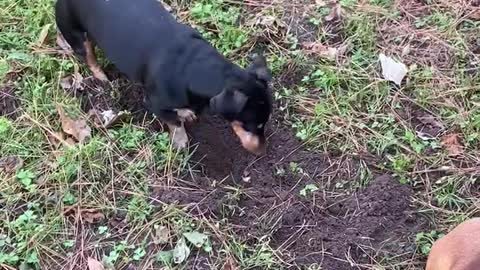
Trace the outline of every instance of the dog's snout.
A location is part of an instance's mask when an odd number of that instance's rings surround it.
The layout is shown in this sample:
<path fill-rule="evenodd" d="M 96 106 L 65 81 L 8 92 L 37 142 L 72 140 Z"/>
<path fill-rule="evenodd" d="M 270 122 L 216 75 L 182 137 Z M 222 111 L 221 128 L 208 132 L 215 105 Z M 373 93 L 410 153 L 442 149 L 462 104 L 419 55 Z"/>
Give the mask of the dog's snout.
<path fill-rule="evenodd" d="M 256 155 L 264 155 L 266 152 L 266 144 L 264 139 L 263 139 L 258 135 L 256 135 L 250 132 L 245 130 L 242 126 L 242 124 L 236 121 L 235 121 L 233 122 L 232 123 L 232 127 L 234 131 L 234 132 L 240 140 L 243 147 L 248 151 Z"/>

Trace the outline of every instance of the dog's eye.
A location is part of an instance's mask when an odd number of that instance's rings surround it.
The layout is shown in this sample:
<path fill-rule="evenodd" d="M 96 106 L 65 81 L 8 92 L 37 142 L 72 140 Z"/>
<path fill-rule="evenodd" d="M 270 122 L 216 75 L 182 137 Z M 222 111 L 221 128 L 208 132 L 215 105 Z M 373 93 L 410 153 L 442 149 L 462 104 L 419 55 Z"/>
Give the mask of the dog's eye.
<path fill-rule="evenodd" d="M 257 128 L 261 129 L 259 128 L 263 128 L 264 124 L 259 124 L 258 123 Z"/>

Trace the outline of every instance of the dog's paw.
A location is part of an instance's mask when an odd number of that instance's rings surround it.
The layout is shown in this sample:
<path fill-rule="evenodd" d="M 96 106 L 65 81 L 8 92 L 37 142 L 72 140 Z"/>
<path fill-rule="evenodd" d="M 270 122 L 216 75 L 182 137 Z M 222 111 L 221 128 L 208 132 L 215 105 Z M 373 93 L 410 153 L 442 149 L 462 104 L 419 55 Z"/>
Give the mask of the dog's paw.
<path fill-rule="evenodd" d="M 177 127 L 170 129 L 170 134 L 173 146 L 178 149 L 184 149 L 187 147 L 188 143 L 188 136 L 184 127 Z"/>
<path fill-rule="evenodd" d="M 183 122 L 192 122 L 196 120 L 197 118 L 195 112 L 189 109 L 175 109 L 176 112 L 180 121 Z"/>

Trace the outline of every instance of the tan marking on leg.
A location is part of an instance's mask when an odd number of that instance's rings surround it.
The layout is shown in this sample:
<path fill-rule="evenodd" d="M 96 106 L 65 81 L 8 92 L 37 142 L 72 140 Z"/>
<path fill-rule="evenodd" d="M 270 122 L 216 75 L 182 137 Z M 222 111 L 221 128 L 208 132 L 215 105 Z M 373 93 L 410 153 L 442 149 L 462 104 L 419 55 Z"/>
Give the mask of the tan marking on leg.
<path fill-rule="evenodd" d="M 256 135 L 252 134 L 252 133 L 247 131 L 242 127 L 241 123 L 235 121 L 231 123 L 234 133 L 237 135 L 240 140 L 243 147 L 250 152 L 256 155 L 264 155 L 266 152 L 266 146 L 265 144 L 260 142 L 260 138 Z"/>
<path fill-rule="evenodd" d="M 99 80 L 104 81 L 108 81 L 107 77 L 97 62 L 95 53 L 94 48 L 92 42 L 88 41 L 84 41 L 84 45 L 86 53 L 86 62 L 89 68 L 93 74 L 93 76 Z"/>
<path fill-rule="evenodd" d="M 174 147 L 178 149 L 183 149 L 187 147 L 188 143 L 188 136 L 182 122 L 181 126 L 172 125 L 167 123 L 167 125 L 169 129 L 170 136 Z"/>
<path fill-rule="evenodd" d="M 59 47 L 63 50 L 65 54 L 72 54 L 73 52 L 72 48 L 71 47 L 68 43 L 63 36 L 60 31 L 57 30 L 56 42 Z"/>
<path fill-rule="evenodd" d="M 175 109 L 180 121 L 183 122 L 192 122 L 196 120 L 197 118 L 195 112 L 189 109 Z"/>

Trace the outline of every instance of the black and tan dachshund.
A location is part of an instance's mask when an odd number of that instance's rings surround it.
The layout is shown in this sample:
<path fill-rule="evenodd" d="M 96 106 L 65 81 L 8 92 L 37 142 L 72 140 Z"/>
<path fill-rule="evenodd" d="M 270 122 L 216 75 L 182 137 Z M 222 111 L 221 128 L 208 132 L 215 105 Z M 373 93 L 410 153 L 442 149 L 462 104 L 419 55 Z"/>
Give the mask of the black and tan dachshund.
<path fill-rule="evenodd" d="M 109 80 L 97 62 L 94 51 L 94 44 L 102 49 L 108 59 L 131 80 L 142 83 L 145 88 L 145 107 L 168 125 L 174 145 L 180 148 L 187 147 L 188 137 L 183 125 L 185 121 L 192 121 L 207 106 L 214 113 L 220 115 L 230 122 L 235 133 L 239 138 L 244 148 L 251 152 L 259 155 L 265 153 L 265 140 L 264 129 L 272 110 L 272 103 L 269 85 L 271 75 L 263 56 L 255 56 L 250 67 L 244 69 L 227 60 L 193 28 L 178 22 L 162 5 L 159 0 L 58 0 L 56 4 L 56 21 L 59 31 L 78 57 L 85 61 L 94 76 L 100 80 Z"/>

